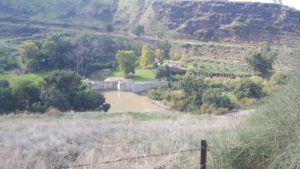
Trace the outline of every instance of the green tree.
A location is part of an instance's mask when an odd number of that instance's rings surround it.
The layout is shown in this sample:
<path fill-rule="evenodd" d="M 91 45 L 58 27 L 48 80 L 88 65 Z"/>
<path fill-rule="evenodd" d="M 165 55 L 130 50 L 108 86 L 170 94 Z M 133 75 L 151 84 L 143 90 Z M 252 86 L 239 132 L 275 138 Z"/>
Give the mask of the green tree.
<path fill-rule="evenodd" d="M 39 45 L 38 47 L 38 44 L 31 40 L 24 42 L 21 47 L 21 55 L 23 63 L 29 68 L 36 69 L 40 69 L 39 62 L 43 60 L 44 59 L 39 57 L 41 56 Z"/>
<path fill-rule="evenodd" d="M 169 66 L 165 66 L 163 67 L 159 67 L 156 73 L 156 74 L 155 78 L 160 79 L 165 79 L 169 81 L 170 79 L 171 81 L 172 73 L 170 70 Z"/>
<path fill-rule="evenodd" d="M 106 110 L 108 110 L 106 103 L 105 105 L 105 100 L 102 94 L 95 90 L 90 88 L 90 87 L 82 84 L 82 77 L 75 72 L 67 71 L 58 71 L 52 73 L 45 79 L 45 83 L 43 88 L 42 97 L 44 104 L 48 107 L 52 106 L 57 108 L 63 111 L 73 110 L 78 111 L 88 111 L 99 110 L 103 107 L 106 107 Z"/>
<path fill-rule="evenodd" d="M 14 111 L 15 107 L 15 99 L 12 93 L 9 82 L 6 80 L 0 80 L 0 114 L 9 113 L 7 112 Z"/>
<path fill-rule="evenodd" d="M 20 80 L 13 88 L 13 94 L 15 98 L 16 102 L 16 108 L 21 111 L 27 110 L 30 111 L 34 111 L 34 105 L 35 105 L 41 102 L 40 95 L 41 91 L 41 87 L 35 84 L 31 81 L 27 80 Z"/>
<path fill-rule="evenodd" d="M 145 31 L 144 26 L 140 25 L 136 24 L 138 25 L 134 25 L 132 28 L 131 32 L 137 36 L 139 36 L 144 33 L 145 33 Z"/>
<path fill-rule="evenodd" d="M 165 41 L 160 41 L 156 43 L 156 47 L 164 51 L 164 55 L 166 58 L 170 58 L 170 55 L 171 45 L 168 40 L 163 40 Z"/>
<path fill-rule="evenodd" d="M 272 76 L 273 65 L 274 63 L 275 57 L 275 53 L 272 52 L 271 47 L 269 42 L 263 42 L 259 44 L 258 49 L 256 52 L 251 52 L 247 58 L 246 56 L 246 60 L 248 64 L 252 67 L 255 72 L 256 72 L 261 76 L 265 78 L 268 78 Z"/>
<path fill-rule="evenodd" d="M 149 66 L 153 65 L 155 60 L 153 51 L 152 50 L 149 46 L 143 46 L 142 51 L 142 53 L 140 59 L 140 64 L 145 68 L 149 67 Z"/>
<path fill-rule="evenodd" d="M 114 28 L 112 24 L 107 24 L 106 26 L 106 30 L 107 32 L 111 32 L 115 29 Z"/>
<path fill-rule="evenodd" d="M 116 59 L 118 64 L 121 71 L 126 75 L 130 73 L 135 73 L 136 64 L 135 61 L 136 63 L 135 52 L 133 51 L 118 51 L 116 55 Z"/>
<path fill-rule="evenodd" d="M 246 62 L 252 67 L 255 72 L 259 73 L 259 75 L 265 78 L 267 78 L 271 76 L 272 74 L 274 59 L 274 57 L 263 53 L 257 52 L 253 52 L 255 53 L 251 53 L 246 59 Z"/>
<path fill-rule="evenodd" d="M 91 89 L 87 89 L 89 90 L 84 90 L 77 92 L 75 96 L 72 99 L 72 105 L 74 110 L 77 111 L 87 111 L 100 110 L 102 105 L 105 104 L 105 99 L 102 94 L 101 94 L 95 90 Z"/>
<path fill-rule="evenodd" d="M 183 91 L 185 95 L 189 100 L 190 107 L 194 107 L 197 111 L 199 107 L 202 103 L 202 96 L 204 92 L 208 87 L 208 85 L 203 79 L 194 77 L 189 75 L 185 75 L 187 76 L 183 76 L 179 81 L 179 88 Z"/>
<path fill-rule="evenodd" d="M 158 60 L 161 65 L 163 62 L 166 58 L 166 57 L 163 50 L 161 49 L 156 49 L 155 54 L 156 59 Z"/>

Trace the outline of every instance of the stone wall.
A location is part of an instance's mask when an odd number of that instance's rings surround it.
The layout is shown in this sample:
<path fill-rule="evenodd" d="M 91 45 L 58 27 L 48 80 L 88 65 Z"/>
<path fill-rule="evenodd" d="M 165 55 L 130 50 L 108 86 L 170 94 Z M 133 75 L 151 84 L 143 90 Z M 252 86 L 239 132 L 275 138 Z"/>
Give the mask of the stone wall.
<path fill-rule="evenodd" d="M 93 86 L 98 90 L 117 90 L 118 88 L 118 82 L 116 81 L 95 81 L 97 82 L 93 82 Z"/>
<path fill-rule="evenodd" d="M 163 81 L 154 81 L 136 82 L 132 82 L 112 81 L 101 81 L 93 82 L 94 87 L 98 90 L 108 90 L 106 91 L 112 90 L 127 91 L 137 93 L 145 92 L 152 89 L 157 88 L 161 88 L 168 87 L 168 83 L 169 82 L 161 80 Z"/>

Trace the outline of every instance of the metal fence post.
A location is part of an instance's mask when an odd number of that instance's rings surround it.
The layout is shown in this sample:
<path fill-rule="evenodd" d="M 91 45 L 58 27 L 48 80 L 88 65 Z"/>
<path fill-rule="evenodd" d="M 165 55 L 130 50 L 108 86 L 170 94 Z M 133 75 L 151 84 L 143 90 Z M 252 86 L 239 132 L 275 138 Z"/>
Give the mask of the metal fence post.
<path fill-rule="evenodd" d="M 207 161 L 207 141 L 205 140 L 201 140 L 201 154 L 200 159 L 201 157 L 200 164 L 200 169 L 206 169 Z"/>

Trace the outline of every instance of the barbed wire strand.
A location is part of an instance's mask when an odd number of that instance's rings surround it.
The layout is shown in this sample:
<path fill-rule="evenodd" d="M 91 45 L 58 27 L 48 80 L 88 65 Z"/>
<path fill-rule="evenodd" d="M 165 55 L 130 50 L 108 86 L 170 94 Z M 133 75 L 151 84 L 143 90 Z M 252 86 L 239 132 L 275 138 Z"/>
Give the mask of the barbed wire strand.
<path fill-rule="evenodd" d="M 132 157 L 122 158 L 115 160 L 105 161 L 97 163 L 93 163 L 96 164 L 104 164 L 115 163 L 125 161 L 129 161 L 141 159 L 145 158 L 154 157 L 164 156 L 172 154 L 178 154 L 188 152 L 200 151 L 203 148 L 196 148 L 194 149 L 190 149 L 177 151 L 161 153 L 157 154 L 152 154 L 140 156 Z M 65 168 L 77 168 L 91 165 L 90 163 L 88 164 L 81 164 L 70 167 L 62 167 Z"/>
<path fill-rule="evenodd" d="M 237 145 L 237 146 L 228 147 L 222 146 L 208 146 L 207 148 L 203 147 L 191 149 L 189 149 L 177 151 L 168 152 L 156 154 L 151 154 L 139 156 L 133 157 L 127 157 L 114 160 L 105 161 L 97 163 L 93 163 L 94 164 L 107 164 L 120 162 L 124 161 L 128 161 L 137 160 L 145 158 L 154 157 L 164 156 L 172 154 L 177 154 L 189 152 L 200 151 L 201 149 L 205 149 L 208 151 L 215 149 L 232 150 L 238 148 L 250 148 L 254 146 L 252 145 L 241 146 Z M 91 163 L 88 163 L 84 164 L 80 164 L 73 166 L 69 166 L 61 167 L 67 169 L 83 167 L 92 165 L 91 164 Z M 265 143 L 261 144 L 261 146 L 265 145 L 269 145 L 277 143 L 287 143 L 290 141 L 284 141 L 280 142 L 273 142 Z"/>

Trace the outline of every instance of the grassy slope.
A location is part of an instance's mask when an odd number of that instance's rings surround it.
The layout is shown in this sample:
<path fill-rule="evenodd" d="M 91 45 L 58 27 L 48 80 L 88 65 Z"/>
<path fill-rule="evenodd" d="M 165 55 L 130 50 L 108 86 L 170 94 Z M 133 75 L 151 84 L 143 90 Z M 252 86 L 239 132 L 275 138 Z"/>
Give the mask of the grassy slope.
<path fill-rule="evenodd" d="M 267 103 L 259 107 L 259 111 L 253 115 L 243 127 L 226 135 L 216 140 L 220 147 L 225 147 L 213 151 L 212 155 L 214 160 L 214 168 L 249 169 L 255 168 L 266 169 L 294 169 L 300 167 L 300 162 L 299 158 L 300 150 L 300 140 L 299 136 L 300 132 L 300 109 L 299 105 L 300 97 L 300 89 L 299 85 L 300 79 L 300 72 L 298 71 L 290 77 L 288 85 L 282 88 L 280 92 L 268 100 Z M 297 61 L 299 64 L 299 59 L 300 53 L 298 55 Z"/>

